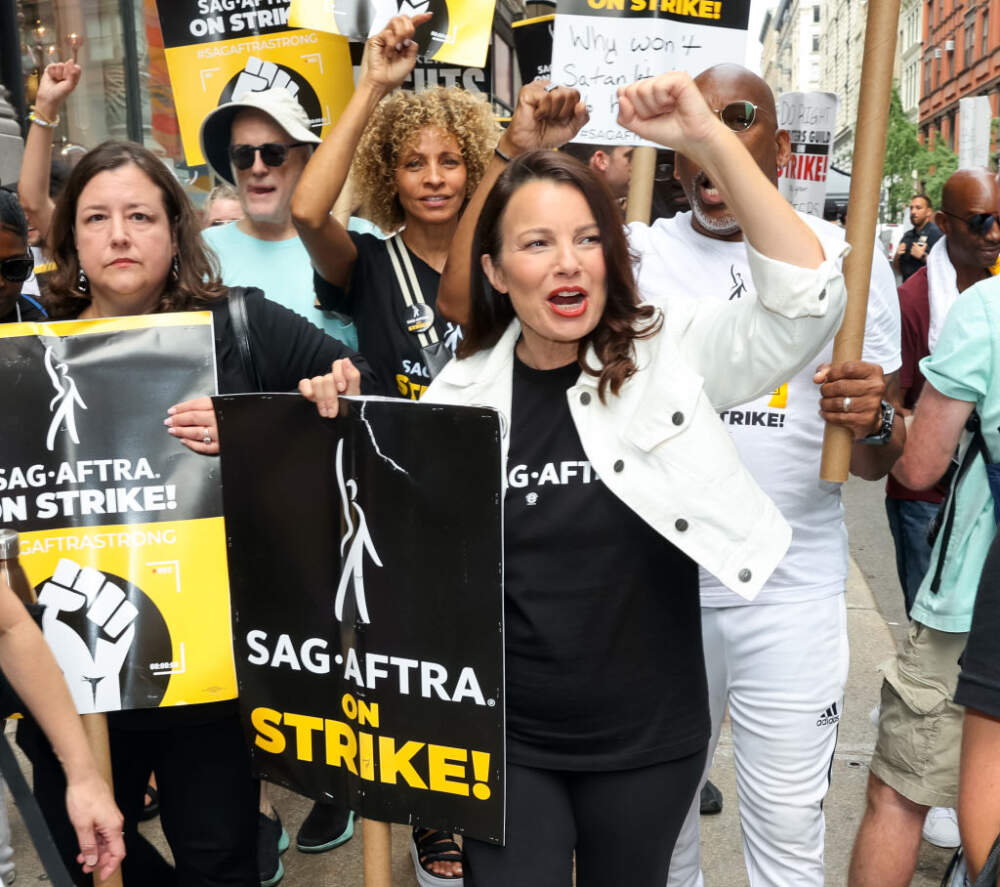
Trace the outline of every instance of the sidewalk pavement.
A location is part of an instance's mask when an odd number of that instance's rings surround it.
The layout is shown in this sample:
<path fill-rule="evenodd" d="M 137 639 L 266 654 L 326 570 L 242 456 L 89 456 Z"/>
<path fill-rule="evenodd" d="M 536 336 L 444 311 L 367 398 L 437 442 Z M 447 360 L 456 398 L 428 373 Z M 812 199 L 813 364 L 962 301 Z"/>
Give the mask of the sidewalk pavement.
<path fill-rule="evenodd" d="M 851 649 L 851 668 L 832 775 L 832 785 L 824 807 L 827 821 L 826 850 L 828 887 L 845 886 L 851 847 L 863 810 L 868 767 L 877 733 L 868 716 L 877 703 L 881 679 L 876 667 L 895 653 L 894 640 L 858 567 L 852 559 L 847 591 L 848 627 Z M 732 747 L 728 725 L 724 725 L 711 776 L 725 795 L 724 809 L 721 814 L 702 818 L 703 862 L 707 887 L 743 887 L 747 886 L 738 821 Z M 291 837 L 293 846 L 283 857 L 286 873 L 284 887 L 363 887 L 363 826 L 349 843 L 329 853 L 314 855 L 299 854 L 294 848 L 295 832 L 312 803 L 283 789 L 273 788 L 272 799 Z M 18 884 L 28 885 L 45 879 L 18 813 L 11 803 L 11 823 Z M 952 853 L 923 843 L 918 870 L 910 887 L 937 887 Z M 409 828 L 393 826 L 393 887 L 417 887 L 409 853 Z M 142 832 L 170 858 L 157 820 L 143 825 Z M 623 885 L 627 885 L 627 859 L 623 871 Z"/>

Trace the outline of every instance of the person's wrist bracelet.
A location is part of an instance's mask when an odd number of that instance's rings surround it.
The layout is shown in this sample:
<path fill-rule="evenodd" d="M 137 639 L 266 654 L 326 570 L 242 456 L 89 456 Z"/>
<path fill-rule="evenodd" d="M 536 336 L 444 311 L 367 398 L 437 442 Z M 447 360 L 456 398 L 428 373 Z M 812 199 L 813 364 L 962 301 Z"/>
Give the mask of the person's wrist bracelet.
<path fill-rule="evenodd" d="M 29 121 L 44 128 L 54 128 L 58 126 L 60 121 L 58 113 L 53 120 L 47 119 L 33 107 L 28 116 Z"/>
<path fill-rule="evenodd" d="M 502 160 L 507 163 L 512 162 L 512 157 L 504 153 L 500 150 L 498 146 L 495 146 L 493 150 L 495 155 Z"/>

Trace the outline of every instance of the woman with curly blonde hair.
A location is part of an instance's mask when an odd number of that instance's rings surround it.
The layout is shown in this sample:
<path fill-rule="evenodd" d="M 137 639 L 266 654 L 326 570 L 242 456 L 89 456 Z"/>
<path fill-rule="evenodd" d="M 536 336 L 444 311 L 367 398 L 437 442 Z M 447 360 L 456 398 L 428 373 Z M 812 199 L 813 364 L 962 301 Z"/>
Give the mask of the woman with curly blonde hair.
<path fill-rule="evenodd" d="M 456 88 L 436 88 L 415 94 L 397 89 L 412 72 L 416 59 L 415 28 L 426 20 L 426 16 L 396 18 L 368 43 L 367 63 L 354 94 L 337 123 L 310 160 L 291 200 L 292 217 L 314 264 L 316 293 L 323 307 L 354 317 L 360 349 L 376 371 L 379 394 L 418 400 L 436 373 L 451 357 L 461 337 L 460 328 L 434 313 L 438 284 L 461 211 L 483 175 L 500 133 L 487 101 Z M 350 233 L 331 213 L 352 169 L 354 185 L 371 221 L 391 236 L 386 241 L 369 234 Z"/>

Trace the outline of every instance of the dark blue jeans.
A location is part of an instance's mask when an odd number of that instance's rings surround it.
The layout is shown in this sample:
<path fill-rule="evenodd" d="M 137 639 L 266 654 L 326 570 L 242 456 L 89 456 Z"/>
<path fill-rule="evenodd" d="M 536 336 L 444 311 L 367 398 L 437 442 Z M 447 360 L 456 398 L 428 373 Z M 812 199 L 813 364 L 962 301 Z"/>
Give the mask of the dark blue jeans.
<path fill-rule="evenodd" d="M 929 525 L 940 508 L 939 504 L 923 501 L 898 499 L 886 497 L 886 506 L 889 525 L 894 541 L 898 576 L 904 595 L 907 614 L 909 614 L 918 589 L 929 567 L 931 550 L 926 538 Z"/>

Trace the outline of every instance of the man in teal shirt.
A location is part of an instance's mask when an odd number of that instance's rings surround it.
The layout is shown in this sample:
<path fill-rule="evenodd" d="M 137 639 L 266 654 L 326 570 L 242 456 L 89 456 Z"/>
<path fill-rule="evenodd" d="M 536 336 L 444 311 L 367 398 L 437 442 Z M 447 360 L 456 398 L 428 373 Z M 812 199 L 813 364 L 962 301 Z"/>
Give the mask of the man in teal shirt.
<path fill-rule="evenodd" d="M 207 162 L 218 177 L 236 187 L 245 216 L 238 221 L 204 230 L 203 237 L 219 257 L 223 282 L 228 286 L 257 286 L 268 298 L 288 308 L 356 350 L 357 334 L 350 319 L 319 308 L 316 304 L 311 261 L 291 221 L 290 200 L 310 154 L 320 139 L 310 128 L 310 121 L 300 103 L 285 88 L 274 88 L 259 92 L 250 92 L 213 110 L 201 124 L 201 146 Z"/>
<path fill-rule="evenodd" d="M 911 631 L 897 658 L 885 666 L 878 739 L 870 770 L 867 808 L 854 847 L 848 887 L 908 885 L 915 871 L 923 819 L 929 807 L 956 806 L 963 711 L 952 701 L 983 565 L 998 526 L 984 460 L 977 448 L 971 453 L 966 471 L 957 473 L 948 499 L 954 498 L 955 518 L 939 570 L 947 530 L 939 532 L 931 556 L 930 568 L 918 591 L 911 613 Z M 919 363 L 926 382 L 909 429 L 903 454 L 893 469 L 893 476 L 912 489 L 933 487 L 945 472 L 974 409 L 981 419 L 981 432 L 991 460 L 1000 453 L 1000 278 L 980 282 L 959 296 L 947 315 L 933 353 Z M 964 220 L 985 244 L 1000 239 L 1000 226 L 993 206 Z M 960 457 L 964 460 L 972 441 L 967 433 Z"/>

